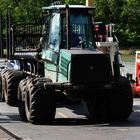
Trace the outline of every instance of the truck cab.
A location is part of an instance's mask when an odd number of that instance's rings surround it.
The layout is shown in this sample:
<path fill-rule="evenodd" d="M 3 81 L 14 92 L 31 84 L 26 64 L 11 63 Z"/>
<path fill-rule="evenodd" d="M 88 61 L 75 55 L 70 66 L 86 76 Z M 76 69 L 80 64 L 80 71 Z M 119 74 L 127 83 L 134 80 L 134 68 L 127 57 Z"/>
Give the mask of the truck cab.
<path fill-rule="evenodd" d="M 43 7 L 45 17 L 44 18 L 45 22 L 44 29 L 44 35 L 42 39 L 42 59 L 44 60 L 45 68 L 45 75 L 53 80 L 53 82 L 81 82 L 82 80 L 91 82 L 97 80 L 97 81 L 101 80 L 108 80 L 112 77 L 112 73 L 109 54 L 105 54 L 100 50 L 96 47 L 93 29 L 93 24 L 94 8 L 83 6 L 76 6 L 72 5 L 68 7 L 64 5 L 57 6 Z M 97 71 L 100 71 L 100 75 L 96 76 Z M 102 67 L 107 67 L 103 72 Z M 96 63 L 96 59 L 98 59 L 98 66 Z M 94 78 L 90 77 L 94 76 Z M 86 72 L 86 77 L 85 75 Z"/>

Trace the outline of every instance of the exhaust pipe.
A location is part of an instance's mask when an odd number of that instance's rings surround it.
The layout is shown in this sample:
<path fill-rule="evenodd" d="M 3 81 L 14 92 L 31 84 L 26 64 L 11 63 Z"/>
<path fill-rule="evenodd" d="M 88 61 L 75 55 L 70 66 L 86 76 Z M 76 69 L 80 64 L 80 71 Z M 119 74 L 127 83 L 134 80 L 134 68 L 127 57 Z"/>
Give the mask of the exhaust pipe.
<path fill-rule="evenodd" d="M 94 0 L 86 0 L 86 6 L 90 6 L 93 7 L 93 4 Z"/>

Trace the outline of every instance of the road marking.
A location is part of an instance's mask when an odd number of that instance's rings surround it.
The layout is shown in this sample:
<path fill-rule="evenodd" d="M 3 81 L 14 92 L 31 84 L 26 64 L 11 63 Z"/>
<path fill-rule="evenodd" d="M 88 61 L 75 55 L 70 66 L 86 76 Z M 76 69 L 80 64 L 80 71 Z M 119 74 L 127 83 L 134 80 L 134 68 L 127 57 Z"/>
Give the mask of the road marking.
<path fill-rule="evenodd" d="M 64 118 L 68 118 L 68 116 L 60 112 L 58 112 L 58 115 L 62 116 Z"/>
<path fill-rule="evenodd" d="M 128 129 L 122 128 L 118 130 L 122 131 L 128 131 Z"/>

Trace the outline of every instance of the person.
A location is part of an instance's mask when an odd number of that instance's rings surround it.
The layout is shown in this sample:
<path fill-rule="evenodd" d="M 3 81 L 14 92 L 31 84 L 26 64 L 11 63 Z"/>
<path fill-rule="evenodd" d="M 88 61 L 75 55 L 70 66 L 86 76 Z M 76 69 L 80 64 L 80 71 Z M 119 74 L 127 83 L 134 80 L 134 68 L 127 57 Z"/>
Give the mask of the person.
<path fill-rule="evenodd" d="M 72 47 L 79 47 L 80 45 L 80 38 L 77 36 L 79 35 L 73 32 L 72 35 Z"/>

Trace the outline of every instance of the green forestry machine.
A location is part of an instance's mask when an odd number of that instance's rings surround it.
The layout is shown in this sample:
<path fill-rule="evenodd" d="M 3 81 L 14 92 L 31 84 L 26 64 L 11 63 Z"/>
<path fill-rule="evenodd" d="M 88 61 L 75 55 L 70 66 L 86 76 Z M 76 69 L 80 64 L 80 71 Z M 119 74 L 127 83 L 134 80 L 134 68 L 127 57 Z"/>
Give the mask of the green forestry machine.
<path fill-rule="evenodd" d="M 121 75 L 120 68 L 119 54 L 117 42 L 114 37 L 105 37 L 109 40 L 95 42 L 94 21 L 94 14 L 95 10 L 92 6 L 74 5 L 54 5 L 42 8 L 43 22 L 42 24 L 16 24 L 12 22 L 10 14 L 8 17 L 6 41 L 7 57 L 10 60 L 15 60 L 19 62 L 20 70 L 10 69 L 4 69 L 1 73 L 2 88 L 1 99 L 11 106 L 17 106 L 22 120 L 26 121 L 26 120 L 34 124 L 51 123 L 55 117 L 56 109 L 56 103 L 63 96 L 67 99 L 84 101 L 86 103 L 89 112 L 88 117 L 92 120 L 124 120 L 128 118 L 132 111 L 133 101 L 131 87 L 130 83 L 125 77 Z"/>

